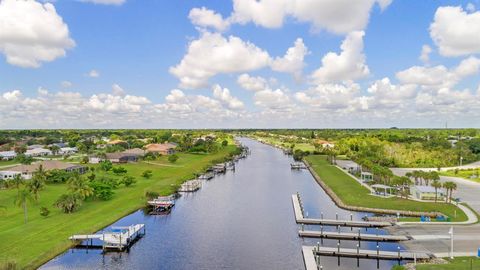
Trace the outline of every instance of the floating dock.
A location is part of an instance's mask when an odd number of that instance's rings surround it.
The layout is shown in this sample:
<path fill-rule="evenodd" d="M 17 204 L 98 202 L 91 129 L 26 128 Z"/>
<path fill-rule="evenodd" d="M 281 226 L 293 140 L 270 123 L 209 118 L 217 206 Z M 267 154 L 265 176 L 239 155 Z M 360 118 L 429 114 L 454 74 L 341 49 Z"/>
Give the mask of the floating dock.
<path fill-rule="evenodd" d="M 392 223 L 388 222 L 361 221 L 346 220 L 330 219 L 321 219 L 305 218 L 304 216 L 302 204 L 298 194 L 292 194 L 292 200 L 296 222 L 296 223 L 301 224 L 315 225 L 338 226 L 350 227 L 371 228 L 379 228 L 392 226 Z"/>
<path fill-rule="evenodd" d="M 131 246 L 134 242 L 145 234 L 145 224 L 137 224 L 123 227 L 117 226 L 111 227 L 112 231 L 95 234 L 79 235 L 74 235 L 68 238 L 73 241 L 86 241 L 86 244 L 82 245 L 75 245 L 84 247 L 89 248 L 101 247 L 103 250 L 116 249 L 121 251 Z M 93 242 L 94 238 L 100 240 L 102 244 L 100 245 L 94 245 Z"/>
<path fill-rule="evenodd" d="M 151 206 L 153 209 L 153 211 L 149 213 L 151 214 L 162 214 L 169 213 L 175 204 L 174 197 L 172 196 L 160 196 L 156 198 L 147 202 L 147 204 Z"/>
<path fill-rule="evenodd" d="M 209 180 L 213 178 L 214 177 L 214 173 L 208 172 L 204 174 L 203 174 L 198 177 L 199 180 Z"/>
<path fill-rule="evenodd" d="M 386 242 L 394 242 L 407 241 L 412 239 L 408 236 L 398 235 L 387 235 L 365 234 L 356 233 L 340 232 L 313 231 L 309 231 L 303 230 L 305 231 L 299 231 L 299 236 L 304 237 L 318 238 L 329 239 L 348 240 L 361 241 Z"/>
<path fill-rule="evenodd" d="M 305 169 L 307 168 L 305 164 L 301 162 L 296 162 L 289 164 L 291 165 L 291 169 L 295 169 L 299 170 L 301 169 Z"/>

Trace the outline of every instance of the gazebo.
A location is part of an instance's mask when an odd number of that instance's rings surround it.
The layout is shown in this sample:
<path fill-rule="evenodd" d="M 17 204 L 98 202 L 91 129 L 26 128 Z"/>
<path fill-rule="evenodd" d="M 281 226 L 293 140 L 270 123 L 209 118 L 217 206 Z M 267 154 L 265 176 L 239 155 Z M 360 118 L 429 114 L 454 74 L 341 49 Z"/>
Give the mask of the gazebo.
<path fill-rule="evenodd" d="M 385 196 L 393 194 L 390 191 L 395 190 L 395 187 L 385 185 L 381 184 L 375 184 L 371 186 L 375 191 L 376 194 Z"/>
<path fill-rule="evenodd" d="M 373 174 L 369 172 L 366 172 L 362 171 L 361 174 L 361 178 L 362 182 L 369 182 L 373 180 Z"/>

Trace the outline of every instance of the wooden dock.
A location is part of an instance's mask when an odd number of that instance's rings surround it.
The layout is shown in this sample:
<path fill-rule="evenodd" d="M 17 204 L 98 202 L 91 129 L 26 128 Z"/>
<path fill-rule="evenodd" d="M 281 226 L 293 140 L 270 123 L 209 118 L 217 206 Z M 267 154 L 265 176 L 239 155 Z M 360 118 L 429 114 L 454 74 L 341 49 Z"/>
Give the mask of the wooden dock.
<path fill-rule="evenodd" d="M 80 242 L 86 241 L 86 245 L 76 245 L 88 248 L 91 247 L 100 247 L 94 245 L 93 242 L 94 239 L 100 240 L 102 242 L 101 246 L 103 250 L 112 249 L 124 250 L 124 249 L 129 247 L 139 238 L 145 235 L 145 224 L 136 224 L 129 226 L 121 227 L 117 226 L 111 227 L 112 231 L 95 234 L 79 235 L 74 235 L 68 238 L 73 241 Z"/>
<path fill-rule="evenodd" d="M 200 180 L 191 180 L 182 184 L 179 189 L 178 192 L 194 192 L 200 189 L 202 185 Z"/>
<path fill-rule="evenodd" d="M 328 219 L 321 219 L 305 218 L 302 203 L 300 198 L 298 194 L 292 194 L 292 200 L 296 222 L 299 224 L 315 225 L 336 226 L 352 227 L 369 228 L 380 228 L 392 226 L 392 223 L 388 222 L 372 221 L 356 221 L 350 220 Z"/>
<path fill-rule="evenodd" d="M 322 247 L 315 247 L 316 251 L 312 246 L 313 255 L 327 256 L 342 257 L 353 258 L 368 259 L 391 260 L 425 260 L 432 259 L 433 255 L 425 253 L 417 253 L 406 251 L 391 251 L 369 250 L 346 248 Z"/>
<path fill-rule="evenodd" d="M 412 239 L 408 236 L 398 235 L 387 235 L 365 234 L 358 233 L 340 232 L 313 231 L 299 230 L 299 236 L 304 237 L 331 239 L 345 240 L 362 241 L 385 242 L 394 242 L 407 241 Z"/>

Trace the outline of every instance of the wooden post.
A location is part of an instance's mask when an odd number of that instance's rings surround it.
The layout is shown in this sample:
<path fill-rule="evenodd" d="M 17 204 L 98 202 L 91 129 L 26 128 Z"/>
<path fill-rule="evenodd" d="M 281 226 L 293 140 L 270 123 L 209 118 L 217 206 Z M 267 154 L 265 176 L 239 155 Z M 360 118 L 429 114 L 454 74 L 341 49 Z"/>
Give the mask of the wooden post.
<path fill-rule="evenodd" d="M 357 244 L 357 267 L 359 267 L 359 244 Z"/>

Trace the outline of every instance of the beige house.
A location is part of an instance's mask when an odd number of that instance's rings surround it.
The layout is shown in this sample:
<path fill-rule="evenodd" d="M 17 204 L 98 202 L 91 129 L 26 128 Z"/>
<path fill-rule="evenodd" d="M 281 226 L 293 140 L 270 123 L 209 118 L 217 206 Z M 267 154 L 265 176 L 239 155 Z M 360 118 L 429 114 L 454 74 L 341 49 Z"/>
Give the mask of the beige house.
<path fill-rule="evenodd" d="M 38 170 L 41 165 L 43 170 L 47 171 L 54 170 L 64 170 L 68 172 L 76 171 L 82 174 L 85 173 L 87 168 L 83 166 L 54 160 L 50 160 L 48 161 L 42 161 L 38 162 L 28 165 L 19 165 L 1 170 L 0 173 L 0 180 L 12 179 L 17 175 L 21 175 L 25 179 L 31 179 L 34 172 Z"/>
<path fill-rule="evenodd" d="M 148 152 L 158 153 L 164 155 L 168 155 L 173 154 L 175 153 L 175 149 L 177 146 L 176 144 L 170 143 L 166 143 L 162 144 L 149 144 L 145 146 L 145 151 Z"/>

